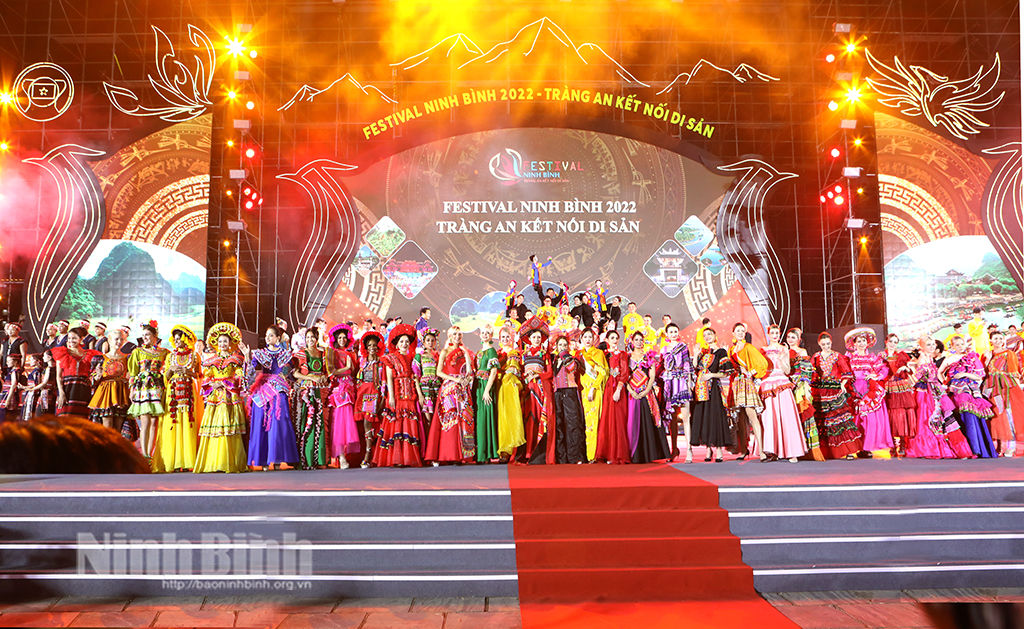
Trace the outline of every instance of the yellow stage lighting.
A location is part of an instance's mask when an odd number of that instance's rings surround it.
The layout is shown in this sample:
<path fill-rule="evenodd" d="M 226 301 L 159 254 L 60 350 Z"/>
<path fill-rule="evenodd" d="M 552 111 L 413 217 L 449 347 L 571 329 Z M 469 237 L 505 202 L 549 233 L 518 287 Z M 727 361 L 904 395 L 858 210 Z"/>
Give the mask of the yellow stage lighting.
<path fill-rule="evenodd" d="M 837 102 L 833 100 L 828 103 L 828 109 L 834 112 L 835 111 L 839 108 L 839 106 Z"/>
<path fill-rule="evenodd" d="M 244 50 L 244 46 L 242 41 L 237 39 L 232 39 L 225 37 L 228 42 L 227 46 L 229 53 L 233 56 L 238 56 L 242 54 Z"/>

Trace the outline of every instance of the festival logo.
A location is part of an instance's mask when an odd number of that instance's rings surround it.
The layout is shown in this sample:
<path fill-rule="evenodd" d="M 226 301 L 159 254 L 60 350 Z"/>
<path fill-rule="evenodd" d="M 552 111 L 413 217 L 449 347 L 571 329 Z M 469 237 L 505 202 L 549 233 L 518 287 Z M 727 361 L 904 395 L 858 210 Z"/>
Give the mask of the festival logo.
<path fill-rule="evenodd" d="M 583 170 L 582 163 L 578 161 L 546 160 L 524 160 L 521 154 L 514 149 L 506 148 L 504 153 L 499 152 L 492 157 L 489 162 L 490 173 L 504 185 L 514 185 L 518 183 L 565 183 L 569 172 Z"/>

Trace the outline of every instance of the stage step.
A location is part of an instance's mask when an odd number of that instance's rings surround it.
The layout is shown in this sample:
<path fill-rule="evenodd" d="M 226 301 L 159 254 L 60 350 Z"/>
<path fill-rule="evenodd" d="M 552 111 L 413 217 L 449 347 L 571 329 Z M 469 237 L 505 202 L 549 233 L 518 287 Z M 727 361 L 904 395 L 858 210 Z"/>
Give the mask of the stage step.
<path fill-rule="evenodd" d="M 754 569 L 754 584 L 760 592 L 805 591 L 857 589 L 888 590 L 971 587 L 1024 587 L 1024 500 L 1024 484 L 1018 482 L 930 483 L 926 484 L 802 487 L 721 487 L 721 506 L 729 511 L 731 532 L 742 539 L 743 560 Z"/>
<path fill-rule="evenodd" d="M 209 489 L 208 477 L 181 475 L 157 477 L 174 490 L 149 489 L 146 480 L 120 491 L 75 489 L 63 492 L 51 478 L 44 491 L 0 491 L 0 593 L 21 591 L 27 583 L 64 596 L 201 595 L 213 591 L 230 596 L 269 590 L 302 592 L 303 596 L 377 597 L 432 596 L 518 596 L 516 561 L 509 487 L 489 469 L 483 483 L 471 469 L 448 472 L 465 478 L 458 490 L 443 482 L 432 488 L 423 478 L 442 477 L 433 470 L 409 470 L 410 483 L 386 470 L 285 473 L 300 489 L 226 489 L 221 485 L 252 483 L 252 476 L 216 477 L 217 489 Z M 310 480 L 324 482 L 322 490 L 310 489 Z"/>
<path fill-rule="evenodd" d="M 701 565 L 689 562 L 685 567 L 642 567 L 551 569 L 520 568 L 520 600 L 540 603 L 576 600 L 604 602 L 649 601 L 723 600 L 723 592 L 729 592 L 728 601 L 756 596 L 750 569 L 744 566 Z"/>

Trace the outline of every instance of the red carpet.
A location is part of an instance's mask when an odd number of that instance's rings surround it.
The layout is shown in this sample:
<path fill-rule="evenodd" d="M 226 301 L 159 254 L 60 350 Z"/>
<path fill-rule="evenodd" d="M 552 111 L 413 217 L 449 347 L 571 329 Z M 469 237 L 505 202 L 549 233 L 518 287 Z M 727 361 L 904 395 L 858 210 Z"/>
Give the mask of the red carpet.
<path fill-rule="evenodd" d="M 523 629 L 624 629 L 733 629 L 796 629 L 800 627 L 761 598 L 757 600 L 623 603 L 589 603 L 572 605 L 520 604 Z"/>
<path fill-rule="evenodd" d="M 665 465 L 639 466 L 517 466 L 509 469 L 521 603 L 553 603 L 724 600 L 757 600 L 751 569 L 742 563 L 739 539 L 730 534 L 727 512 L 719 508 L 717 487 Z"/>

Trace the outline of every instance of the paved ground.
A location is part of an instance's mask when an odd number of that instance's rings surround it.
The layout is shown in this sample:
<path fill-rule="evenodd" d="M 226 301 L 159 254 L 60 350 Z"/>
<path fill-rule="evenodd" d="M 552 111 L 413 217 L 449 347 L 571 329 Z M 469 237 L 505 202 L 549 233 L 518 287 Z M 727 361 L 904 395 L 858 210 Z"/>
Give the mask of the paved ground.
<path fill-rule="evenodd" d="M 276 629 L 389 629 L 393 628 L 468 629 L 516 629 L 521 627 L 518 598 L 388 599 L 313 599 L 284 596 L 245 597 L 197 597 L 176 598 L 54 598 L 22 603 L 0 603 L 0 627 L 258 627 Z M 966 589 L 881 592 L 826 592 L 771 594 L 764 597 L 803 629 L 917 628 L 934 626 L 926 611 L 926 607 L 950 603 L 1016 603 L 996 612 L 1016 616 L 1016 626 L 1024 626 L 1024 589 Z"/>

